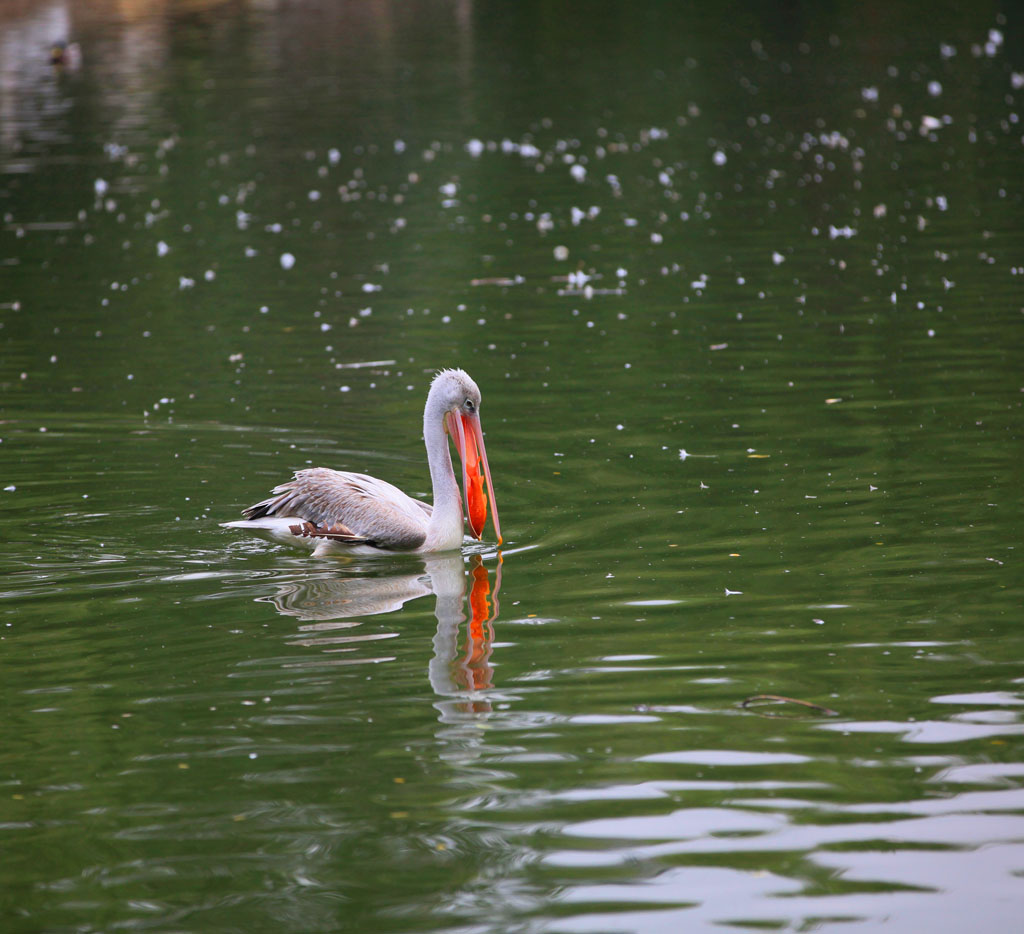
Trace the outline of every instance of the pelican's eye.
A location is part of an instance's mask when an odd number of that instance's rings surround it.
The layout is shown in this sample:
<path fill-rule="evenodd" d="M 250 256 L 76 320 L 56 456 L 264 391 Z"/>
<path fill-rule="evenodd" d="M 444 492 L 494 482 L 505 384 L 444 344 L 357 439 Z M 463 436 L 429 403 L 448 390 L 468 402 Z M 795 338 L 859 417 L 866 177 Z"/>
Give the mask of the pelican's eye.
<path fill-rule="evenodd" d="M 466 411 L 470 413 L 474 413 L 476 409 L 474 402 L 470 399 L 466 399 L 463 406 Z"/>

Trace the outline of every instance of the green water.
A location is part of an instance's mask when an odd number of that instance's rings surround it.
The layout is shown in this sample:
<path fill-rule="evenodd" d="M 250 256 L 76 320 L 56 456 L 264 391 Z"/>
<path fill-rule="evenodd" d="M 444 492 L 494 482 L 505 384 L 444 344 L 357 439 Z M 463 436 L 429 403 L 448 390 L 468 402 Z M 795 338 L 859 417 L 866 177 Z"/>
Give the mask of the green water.
<path fill-rule="evenodd" d="M 706 7 L 663 4 L 77 4 L 0 8 L 0 568 L 0 919 L 10 932 L 227 931 L 673 932 L 683 930 L 1016 931 L 1024 898 L 1024 659 L 1022 558 L 1022 24 L 1011 6 L 857 5 Z M 505 542 L 438 558 L 318 558 L 220 525 L 303 465 L 365 471 L 429 497 L 420 418 L 430 376 L 441 366 L 464 366 L 477 380 Z M 79 42 L 79 67 L 51 68 L 49 43 L 62 36 Z M 807 703 L 742 704 L 764 693 Z"/>

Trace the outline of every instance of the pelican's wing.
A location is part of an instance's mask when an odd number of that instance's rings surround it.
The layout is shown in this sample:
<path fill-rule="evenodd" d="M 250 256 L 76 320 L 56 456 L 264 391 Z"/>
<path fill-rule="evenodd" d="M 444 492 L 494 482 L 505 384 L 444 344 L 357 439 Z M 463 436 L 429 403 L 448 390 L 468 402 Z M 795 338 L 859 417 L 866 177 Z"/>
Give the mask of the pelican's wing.
<path fill-rule="evenodd" d="M 244 510 L 243 514 L 248 521 L 269 517 L 294 517 L 302 520 L 293 534 L 399 550 L 412 550 L 423 544 L 432 507 L 407 495 L 391 484 L 368 475 L 336 471 L 326 468 L 313 468 L 297 471 L 293 479 L 272 489 L 273 496 Z"/>

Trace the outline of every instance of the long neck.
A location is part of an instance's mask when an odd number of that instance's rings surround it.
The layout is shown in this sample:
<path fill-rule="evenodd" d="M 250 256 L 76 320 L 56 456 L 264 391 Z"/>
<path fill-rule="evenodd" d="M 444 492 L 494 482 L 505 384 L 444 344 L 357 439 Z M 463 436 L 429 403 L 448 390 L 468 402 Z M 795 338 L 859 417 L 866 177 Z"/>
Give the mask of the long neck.
<path fill-rule="evenodd" d="M 443 425 L 444 412 L 441 407 L 429 397 L 424 412 L 423 431 L 433 491 L 433 511 L 428 525 L 427 542 L 438 550 L 460 547 L 463 537 L 463 515 L 459 489 L 453 468 L 448 441 Z"/>

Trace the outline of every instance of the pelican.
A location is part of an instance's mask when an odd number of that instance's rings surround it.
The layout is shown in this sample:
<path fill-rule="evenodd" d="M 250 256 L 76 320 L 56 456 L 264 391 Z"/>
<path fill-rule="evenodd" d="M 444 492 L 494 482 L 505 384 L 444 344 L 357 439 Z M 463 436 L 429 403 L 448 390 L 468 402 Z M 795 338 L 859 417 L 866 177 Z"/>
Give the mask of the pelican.
<path fill-rule="evenodd" d="M 314 556 L 339 551 L 360 554 L 391 552 L 431 553 L 459 549 L 464 539 L 463 501 L 474 537 L 481 539 L 487 516 L 487 499 L 483 487 L 486 480 L 495 535 L 502 542 L 492 481 L 479 415 L 481 392 L 471 377 L 461 369 L 448 369 L 438 372 L 431 383 L 424 410 L 423 433 L 433 490 L 433 505 L 411 497 L 389 483 L 368 475 L 318 467 L 296 471 L 292 479 L 272 489 L 272 496 L 241 511 L 246 519 L 222 523 L 224 527 L 265 530 L 282 539 L 314 546 Z M 447 439 L 450 435 L 461 459 L 463 495 L 461 500 Z"/>

